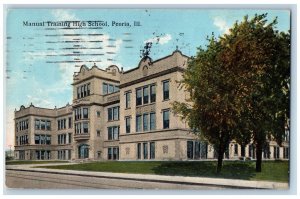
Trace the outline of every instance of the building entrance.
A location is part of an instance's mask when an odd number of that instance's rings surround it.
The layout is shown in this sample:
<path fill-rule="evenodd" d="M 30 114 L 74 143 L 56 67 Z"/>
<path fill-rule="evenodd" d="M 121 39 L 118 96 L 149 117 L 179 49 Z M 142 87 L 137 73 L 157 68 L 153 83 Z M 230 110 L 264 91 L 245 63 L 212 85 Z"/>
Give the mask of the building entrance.
<path fill-rule="evenodd" d="M 85 144 L 81 145 L 78 147 L 78 155 L 79 159 L 84 159 L 89 157 L 89 146 Z"/>

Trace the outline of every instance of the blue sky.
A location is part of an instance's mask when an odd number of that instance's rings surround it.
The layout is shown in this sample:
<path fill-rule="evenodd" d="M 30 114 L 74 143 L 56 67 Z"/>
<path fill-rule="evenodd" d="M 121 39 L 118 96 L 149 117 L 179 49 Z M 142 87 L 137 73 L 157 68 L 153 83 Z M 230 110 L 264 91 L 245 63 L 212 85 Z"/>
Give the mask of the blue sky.
<path fill-rule="evenodd" d="M 213 32 L 217 35 L 225 34 L 236 20 L 241 21 L 245 15 L 254 16 L 254 14 L 268 13 L 268 20 L 273 20 L 277 15 L 278 19 L 277 29 L 285 32 L 290 29 L 290 13 L 286 10 L 249 10 L 237 9 L 233 10 L 225 9 L 133 9 L 25 9 L 8 9 L 6 17 L 6 93 L 7 139 L 6 146 L 13 144 L 13 122 L 14 108 L 19 109 L 21 105 L 28 106 L 31 102 L 36 106 L 51 108 L 60 107 L 72 102 L 72 75 L 80 68 L 74 66 L 84 64 L 91 68 L 95 60 L 97 66 L 104 69 L 110 65 L 114 64 L 127 70 L 137 66 L 140 59 L 140 51 L 148 40 L 153 42 L 150 57 L 154 60 L 172 53 L 177 48 L 190 57 L 195 55 L 197 47 L 206 45 L 206 37 Z M 41 27 L 29 27 L 23 26 L 23 21 L 34 22 L 51 21 L 107 21 L 110 26 L 102 29 L 58 29 L 48 30 L 49 26 Z M 131 27 L 111 27 L 111 21 L 131 23 Z M 84 41 L 79 44 L 86 49 L 75 50 L 71 48 L 78 44 L 61 42 L 66 41 Z M 74 61 L 74 59 L 84 61 L 80 63 L 63 63 L 63 61 Z M 141 25 L 137 27 L 133 26 L 133 21 L 140 21 Z M 71 56 L 62 56 L 66 54 L 74 54 Z M 83 56 L 76 56 L 77 52 Z M 75 37 L 74 34 L 82 34 Z"/>

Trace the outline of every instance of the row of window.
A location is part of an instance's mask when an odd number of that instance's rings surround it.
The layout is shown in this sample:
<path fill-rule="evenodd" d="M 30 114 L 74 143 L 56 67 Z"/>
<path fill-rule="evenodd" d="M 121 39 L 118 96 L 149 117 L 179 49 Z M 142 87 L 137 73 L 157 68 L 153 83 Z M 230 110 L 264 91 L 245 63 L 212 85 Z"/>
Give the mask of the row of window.
<path fill-rule="evenodd" d="M 47 135 L 35 134 L 35 144 L 39 144 L 44 145 L 44 144 L 49 145 L 51 144 L 51 135 Z"/>
<path fill-rule="evenodd" d="M 119 120 L 119 108 L 120 110 L 119 106 L 114 107 L 108 108 L 108 121 L 114 121 Z"/>
<path fill-rule="evenodd" d="M 80 108 L 82 107 L 74 109 L 75 119 L 75 121 L 82 119 L 88 119 L 89 117 L 89 109 L 87 108 Z"/>
<path fill-rule="evenodd" d="M 20 131 L 28 129 L 28 119 L 24 120 L 23 120 L 16 123 L 16 130 L 17 132 Z"/>
<path fill-rule="evenodd" d="M 136 118 L 136 132 L 141 132 L 143 130 L 145 132 L 151 130 L 155 130 L 156 128 L 156 116 L 155 112 L 153 112 L 149 114 L 147 113 L 142 114 L 144 115 L 137 115 Z M 130 131 L 130 125 L 129 127 L 129 133 Z M 127 123 L 126 125 L 128 125 Z M 126 132 L 127 134 L 127 131 Z"/>
<path fill-rule="evenodd" d="M 57 127 L 58 130 L 65 129 L 66 129 L 66 119 L 64 118 L 65 119 L 61 119 L 57 121 L 58 129 Z"/>
<path fill-rule="evenodd" d="M 16 145 L 22 145 L 29 144 L 28 137 L 28 135 L 23 135 L 18 137 L 17 135 L 16 138 Z"/>
<path fill-rule="evenodd" d="M 137 159 L 155 159 L 155 142 L 145 142 L 143 143 L 137 143 Z M 143 157 L 142 154 L 142 150 L 143 152 Z"/>
<path fill-rule="evenodd" d="M 119 91 L 119 86 L 106 83 L 103 83 L 103 87 L 102 87 L 103 89 L 103 93 L 102 91 L 103 95 L 104 95 L 115 92 Z"/>
<path fill-rule="evenodd" d="M 108 160 L 118 160 L 119 158 L 119 147 L 109 147 L 108 150 Z"/>
<path fill-rule="evenodd" d="M 79 99 L 90 95 L 90 83 L 89 83 L 82 85 L 78 87 L 77 88 L 77 99 Z"/>
<path fill-rule="evenodd" d="M 190 159 L 207 159 L 208 144 L 206 142 L 192 141 L 187 141 L 187 158 Z"/>
<path fill-rule="evenodd" d="M 136 115 L 136 132 L 144 132 L 151 131 L 156 129 L 156 113 L 154 112 L 150 112 L 152 113 L 145 113 L 142 115 Z M 170 125 L 169 116 L 169 110 L 163 110 L 163 129 L 168 129 Z M 126 133 L 130 133 L 131 131 L 131 117 L 125 117 L 125 127 Z"/>
<path fill-rule="evenodd" d="M 142 105 L 143 104 L 154 103 L 156 100 L 156 85 L 148 85 L 150 86 L 145 86 L 141 88 L 137 88 L 136 91 L 136 106 Z M 126 101 L 126 108 L 129 108 L 130 104 Z M 127 97 L 126 95 L 126 99 L 127 101 Z M 128 93 L 129 95 L 131 94 L 129 93 Z M 150 88 L 150 93 L 149 91 Z M 129 98 L 130 100 L 130 97 Z"/>
<path fill-rule="evenodd" d="M 49 120 L 35 119 L 35 129 L 38 130 L 51 130 L 51 121 Z"/>
<path fill-rule="evenodd" d="M 149 85 L 141 87 L 136 89 L 136 106 L 139 106 L 145 104 L 152 103 L 156 102 L 156 85 L 154 84 L 150 85 Z M 163 100 L 169 100 L 169 80 L 165 80 L 167 81 L 163 81 Z M 130 108 L 131 98 L 131 92 L 129 91 L 125 93 L 125 108 Z"/>
<path fill-rule="evenodd" d="M 120 127 L 118 126 L 110 126 L 112 127 L 108 127 L 108 140 L 119 140 L 119 133 Z"/>
<path fill-rule="evenodd" d="M 72 134 L 70 133 L 66 134 L 59 134 L 58 137 L 58 144 L 70 144 L 72 141 Z"/>
<path fill-rule="evenodd" d="M 80 134 L 84 133 L 85 134 L 89 133 L 89 122 L 81 122 L 83 123 L 78 122 L 80 123 L 75 123 L 75 134 Z"/>
<path fill-rule="evenodd" d="M 47 150 L 48 151 L 42 150 L 36 150 L 35 153 L 35 157 L 36 155 L 35 159 L 38 160 L 50 160 L 51 158 L 51 151 Z"/>
<path fill-rule="evenodd" d="M 57 159 L 64 160 L 70 160 L 71 158 L 71 150 L 58 150 L 57 153 Z"/>

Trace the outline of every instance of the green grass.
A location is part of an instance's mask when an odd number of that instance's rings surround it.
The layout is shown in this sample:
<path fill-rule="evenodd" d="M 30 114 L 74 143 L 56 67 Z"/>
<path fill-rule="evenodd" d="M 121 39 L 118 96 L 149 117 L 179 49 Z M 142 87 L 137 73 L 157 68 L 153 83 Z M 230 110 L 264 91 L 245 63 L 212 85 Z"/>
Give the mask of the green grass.
<path fill-rule="evenodd" d="M 255 180 L 273 181 L 282 182 L 288 182 L 289 176 L 289 168 L 288 161 L 264 161 L 262 165 L 262 172 L 260 173 L 255 172 L 255 161 L 225 161 L 223 164 L 223 168 L 221 173 L 217 175 L 215 171 L 217 162 L 215 161 L 179 162 L 170 161 L 166 162 L 137 162 L 133 161 L 129 162 L 117 161 L 119 162 L 102 162 L 86 163 L 71 165 L 45 166 L 46 168 L 59 169 L 88 171 L 109 172 L 123 173 L 142 174 L 151 174 L 175 176 L 193 176 L 202 177 L 225 178 L 232 179 Z"/>
<path fill-rule="evenodd" d="M 28 161 L 24 160 L 22 161 L 6 161 L 5 164 L 8 165 L 15 165 L 30 164 L 42 164 L 57 163 L 66 163 L 69 161 Z"/>

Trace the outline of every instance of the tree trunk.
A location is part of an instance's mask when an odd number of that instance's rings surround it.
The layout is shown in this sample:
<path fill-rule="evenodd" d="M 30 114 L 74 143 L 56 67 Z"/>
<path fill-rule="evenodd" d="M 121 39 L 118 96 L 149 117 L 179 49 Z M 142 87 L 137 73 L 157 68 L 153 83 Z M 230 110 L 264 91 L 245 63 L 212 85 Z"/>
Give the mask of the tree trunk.
<path fill-rule="evenodd" d="M 257 141 L 256 146 L 256 172 L 261 172 L 262 162 L 262 143 L 261 141 Z"/>
<path fill-rule="evenodd" d="M 225 145 L 223 137 L 223 134 L 222 134 L 219 140 L 218 155 L 217 171 L 216 171 L 218 175 L 221 172 L 223 159 L 224 154 L 225 150 Z"/>
<path fill-rule="evenodd" d="M 223 159 L 224 150 L 222 150 L 222 146 L 220 146 L 224 144 L 221 144 L 219 145 L 218 156 L 217 170 L 217 174 L 219 174 L 221 172 Z"/>

